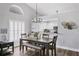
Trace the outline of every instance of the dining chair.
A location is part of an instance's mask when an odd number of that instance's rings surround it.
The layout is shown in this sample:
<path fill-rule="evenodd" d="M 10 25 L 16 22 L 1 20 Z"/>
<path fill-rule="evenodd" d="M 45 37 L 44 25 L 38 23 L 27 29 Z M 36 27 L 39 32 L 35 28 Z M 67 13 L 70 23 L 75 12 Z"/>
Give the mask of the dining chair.
<path fill-rule="evenodd" d="M 57 37 L 59 36 L 54 36 L 52 42 L 50 43 L 53 43 L 49 45 L 49 49 L 51 49 L 51 53 L 53 56 L 53 52 L 55 57 L 56 55 L 56 45 Z"/>
<path fill-rule="evenodd" d="M 48 29 L 44 29 L 44 31 L 42 35 L 42 38 L 49 38 L 49 36 L 50 30 Z"/>
<path fill-rule="evenodd" d="M 45 33 L 43 33 L 42 36 L 42 38 L 49 38 L 49 34 Z"/>
<path fill-rule="evenodd" d="M 21 36 L 21 38 L 26 38 L 27 34 L 26 33 L 22 33 Z"/>
<path fill-rule="evenodd" d="M 54 33 L 58 33 L 58 26 L 55 26 L 53 27 Z"/>
<path fill-rule="evenodd" d="M 26 33 L 22 33 L 21 36 L 21 38 L 27 38 L 27 34 Z M 24 50 L 24 48 L 23 44 L 27 42 L 28 41 L 23 41 L 21 45 L 22 45 L 22 50 Z M 27 51 L 27 46 L 26 49 Z"/>

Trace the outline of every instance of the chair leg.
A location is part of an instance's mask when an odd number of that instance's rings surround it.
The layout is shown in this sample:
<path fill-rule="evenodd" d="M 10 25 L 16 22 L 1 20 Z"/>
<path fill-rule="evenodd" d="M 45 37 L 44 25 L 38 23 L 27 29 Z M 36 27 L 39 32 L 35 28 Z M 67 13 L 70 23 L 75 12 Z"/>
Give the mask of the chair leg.
<path fill-rule="evenodd" d="M 45 56 L 45 46 L 43 49 L 43 56 Z"/>
<path fill-rule="evenodd" d="M 26 50 L 27 52 L 27 48 L 26 46 Z"/>
<path fill-rule="evenodd" d="M 54 54 L 56 57 L 56 49 L 55 47 Z"/>
<path fill-rule="evenodd" d="M 39 53 L 40 57 L 42 54 L 41 55 L 42 51 L 42 50 L 40 50 Z"/>
<path fill-rule="evenodd" d="M 37 52 L 37 49 L 35 49 L 35 56 Z"/>
<path fill-rule="evenodd" d="M 51 54 L 52 52 L 52 57 L 53 55 L 53 49 L 50 50 L 52 50 Z"/>
<path fill-rule="evenodd" d="M 22 52 L 24 52 L 24 46 L 22 46 Z"/>
<path fill-rule="evenodd" d="M 54 48 L 54 56 L 56 56 L 56 45 Z"/>

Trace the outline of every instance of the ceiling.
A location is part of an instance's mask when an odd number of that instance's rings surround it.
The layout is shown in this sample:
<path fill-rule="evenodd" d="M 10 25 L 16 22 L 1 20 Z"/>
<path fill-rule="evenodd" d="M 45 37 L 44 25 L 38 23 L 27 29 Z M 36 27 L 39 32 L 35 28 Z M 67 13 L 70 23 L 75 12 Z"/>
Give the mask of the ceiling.
<path fill-rule="evenodd" d="M 57 9 L 59 12 L 60 13 L 70 12 L 74 11 L 79 10 L 79 6 L 78 8 L 79 4 L 77 3 L 37 3 L 37 11 L 40 15 L 45 16 L 51 16 L 57 14 L 56 11 Z M 36 11 L 36 4 L 34 3 L 27 3 L 28 7 L 29 6 Z"/>

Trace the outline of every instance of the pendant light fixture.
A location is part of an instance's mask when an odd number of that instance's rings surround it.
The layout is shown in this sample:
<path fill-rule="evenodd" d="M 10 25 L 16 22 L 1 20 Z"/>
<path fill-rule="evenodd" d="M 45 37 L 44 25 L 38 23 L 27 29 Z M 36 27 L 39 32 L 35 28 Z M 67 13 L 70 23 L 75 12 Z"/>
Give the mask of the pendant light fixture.
<path fill-rule="evenodd" d="M 36 2 L 35 6 L 36 10 L 36 14 L 34 20 L 33 18 L 32 22 L 38 23 L 42 22 L 42 17 L 41 19 L 38 15 L 38 10 L 37 6 L 38 7 Z"/>
<path fill-rule="evenodd" d="M 38 17 L 37 6 L 37 2 L 36 4 L 36 22 L 38 22 Z"/>

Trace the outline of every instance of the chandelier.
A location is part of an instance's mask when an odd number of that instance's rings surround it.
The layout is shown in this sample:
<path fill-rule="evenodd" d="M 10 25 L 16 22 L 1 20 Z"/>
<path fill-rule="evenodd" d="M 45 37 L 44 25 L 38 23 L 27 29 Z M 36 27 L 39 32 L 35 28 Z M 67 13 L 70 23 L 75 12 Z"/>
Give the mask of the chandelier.
<path fill-rule="evenodd" d="M 35 6 L 37 7 L 35 7 L 36 9 L 36 15 L 34 19 L 32 19 L 32 22 L 38 23 L 42 22 L 42 18 L 38 17 L 38 13 L 37 2 Z"/>

